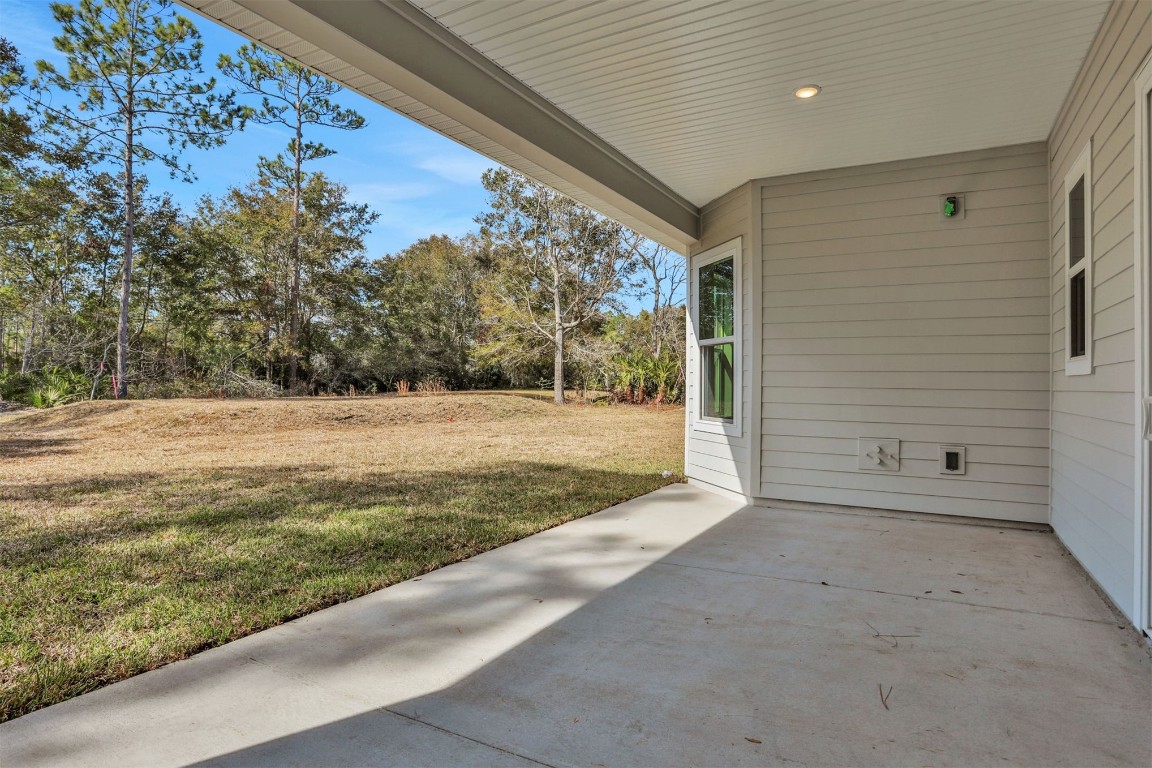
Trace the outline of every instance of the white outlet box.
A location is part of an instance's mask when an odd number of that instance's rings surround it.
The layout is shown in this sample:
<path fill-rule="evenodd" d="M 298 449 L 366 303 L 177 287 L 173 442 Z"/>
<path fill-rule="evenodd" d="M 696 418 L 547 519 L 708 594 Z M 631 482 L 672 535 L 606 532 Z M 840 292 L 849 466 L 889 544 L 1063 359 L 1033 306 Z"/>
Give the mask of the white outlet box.
<path fill-rule="evenodd" d="M 893 438 L 882 438 L 860 437 L 858 441 L 858 469 L 866 471 L 900 471 L 900 440 Z"/>

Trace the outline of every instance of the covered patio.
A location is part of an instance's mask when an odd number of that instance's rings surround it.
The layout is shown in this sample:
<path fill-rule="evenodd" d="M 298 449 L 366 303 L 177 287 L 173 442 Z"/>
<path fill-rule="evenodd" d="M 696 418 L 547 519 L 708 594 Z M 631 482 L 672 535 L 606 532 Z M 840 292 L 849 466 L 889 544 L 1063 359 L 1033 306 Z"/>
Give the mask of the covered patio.
<path fill-rule="evenodd" d="M 943 0 L 761 0 L 606 2 L 591 0 L 179 0 L 186 6 L 502 164 L 563 193 L 688 257 L 685 476 L 695 485 L 764 505 L 847 506 L 1047 524 L 1132 626 L 1152 637 L 1152 195 L 1152 0 L 1001 0 L 962 4 Z"/>
<path fill-rule="evenodd" d="M 288 766 L 293 765 L 1146 765 L 1151 762 L 1152 660 L 1136 631 L 1110 608 L 1047 526 L 856 510 L 840 513 L 745 505 L 691 486 L 675 485 L 483 555 L 0 725 L 0 763 L 13 766 L 130 765 Z"/>

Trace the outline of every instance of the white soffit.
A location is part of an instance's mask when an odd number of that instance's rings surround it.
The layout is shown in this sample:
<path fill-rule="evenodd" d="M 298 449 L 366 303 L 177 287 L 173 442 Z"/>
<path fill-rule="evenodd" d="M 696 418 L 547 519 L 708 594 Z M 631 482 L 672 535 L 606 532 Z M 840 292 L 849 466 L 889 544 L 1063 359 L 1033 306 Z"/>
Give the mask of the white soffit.
<path fill-rule="evenodd" d="M 351 89 L 477 151 L 499 163 L 518 170 L 682 253 L 695 241 L 700 216 L 696 207 L 545 101 L 405 0 L 177 0 L 177 2 L 337 81 Z"/>
<path fill-rule="evenodd" d="M 813 0 L 592 2 L 587 0 L 409 0 L 450 31 L 697 206 L 705 204 L 748 179 L 1034 141 L 1045 140 L 1111 0 L 898 0 L 894 2 Z M 821 85 L 824 92 L 807 103 L 794 98 L 793 89 L 809 82 Z"/>
<path fill-rule="evenodd" d="M 1045 140 L 1111 0 L 595 0 L 177 0 L 186 5 L 509 167 L 515 168 L 682 252 L 695 239 L 701 206 L 750 179 Z M 791 93 L 809 82 L 824 87 L 817 98 L 800 102 Z"/>

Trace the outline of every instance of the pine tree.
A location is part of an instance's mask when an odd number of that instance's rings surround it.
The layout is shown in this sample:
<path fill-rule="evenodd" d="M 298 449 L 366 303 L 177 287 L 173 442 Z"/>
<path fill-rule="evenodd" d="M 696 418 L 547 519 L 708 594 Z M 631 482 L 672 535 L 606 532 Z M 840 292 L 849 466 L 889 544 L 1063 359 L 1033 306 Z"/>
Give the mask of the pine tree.
<path fill-rule="evenodd" d="M 80 148 L 91 165 L 111 164 L 119 169 L 124 206 L 120 303 L 117 336 L 117 398 L 128 396 L 129 318 L 137 205 L 137 166 L 157 161 L 167 167 L 172 177 L 190 181 L 195 178 L 190 166 L 182 162 L 179 151 L 190 146 L 205 148 L 220 145 L 243 116 L 233 105 L 232 93 L 214 93 L 215 79 L 202 77 L 200 35 L 189 19 L 174 13 L 168 0 L 81 0 L 78 7 L 56 2 L 50 8 L 63 33 L 52 40 L 67 62 L 66 72 L 59 72 L 50 62 L 37 61 L 38 76 L 32 84 L 36 105 L 59 145 Z M 74 97 L 59 105 L 47 97 L 52 89 Z"/>
<path fill-rule="evenodd" d="M 313 125 L 344 130 L 356 130 L 365 126 L 364 118 L 354 111 L 339 107 L 331 98 L 341 90 L 339 85 L 308 69 L 255 45 L 243 45 L 234 58 L 222 54 L 218 65 L 222 72 L 240 83 L 249 94 L 261 98 L 260 106 L 249 113 L 250 119 L 263 124 L 279 124 L 293 131 L 287 149 L 287 157 L 261 158 L 261 171 L 276 179 L 290 189 L 292 198 L 292 214 L 290 250 L 291 276 L 289 303 L 289 387 L 294 390 L 298 387 L 301 320 L 301 240 L 303 199 L 305 183 L 303 163 L 331 156 L 335 151 L 317 142 L 305 141 L 305 129 Z"/>

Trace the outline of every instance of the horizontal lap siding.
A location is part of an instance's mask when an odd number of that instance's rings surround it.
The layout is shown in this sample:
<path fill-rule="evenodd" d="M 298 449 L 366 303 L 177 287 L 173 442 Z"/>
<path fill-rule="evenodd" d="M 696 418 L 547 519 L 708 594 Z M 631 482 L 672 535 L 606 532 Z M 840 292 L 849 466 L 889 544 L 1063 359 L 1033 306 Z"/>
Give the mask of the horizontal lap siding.
<path fill-rule="evenodd" d="M 685 443 L 686 476 L 750 497 L 751 400 L 749 382 L 754 361 L 751 356 L 752 279 L 750 275 L 751 258 L 749 254 L 750 185 L 745 184 L 703 207 L 701 219 L 702 238 L 690 252 L 694 255 L 742 236 L 744 251 L 741 257 L 742 308 L 741 329 L 742 393 L 741 402 L 743 433 L 740 437 L 693 431 L 688 425 Z M 699 413 L 699 376 L 697 355 L 688 355 L 686 363 L 686 407 L 689 413 Z"/>
<path fill-rule="evenodd" d="M 1051 325 L 1052 425 L 1052 523 L 1058 535 L 1116 603 L 1131 612 L 1136 564 L 1134 471 L 1135 349 L 1133 176 L 1134 116 L 1133 77 L 1152 47 L 1152 2 L 1115 2 L 1106 17 L 1050 136 Z M 1089 140 L 1092 144 L 1093 238 L 1093 374 L 1071 377 L 1065 375 L 1064 175 Z"/>
<path fill-rule="evenodd" d="M 1049 497 L 1049 351 L 1048 182 L 1045 145 L 1031 144 L 760 181 L 762 216 L 762 428 L 760 497 L 983 517 L 1047 521 Z M 901 438 L 902 463 L 899 473 L 860 472 L 857 468 L 857 438 L 867 436 Z M 938 470 L 939 444 L 967 445 L 967 475 L 942 477 Z M 964 192 L 968 215 L 962 220 L 942 222 L 938 210 L 940 194 Z"/>

